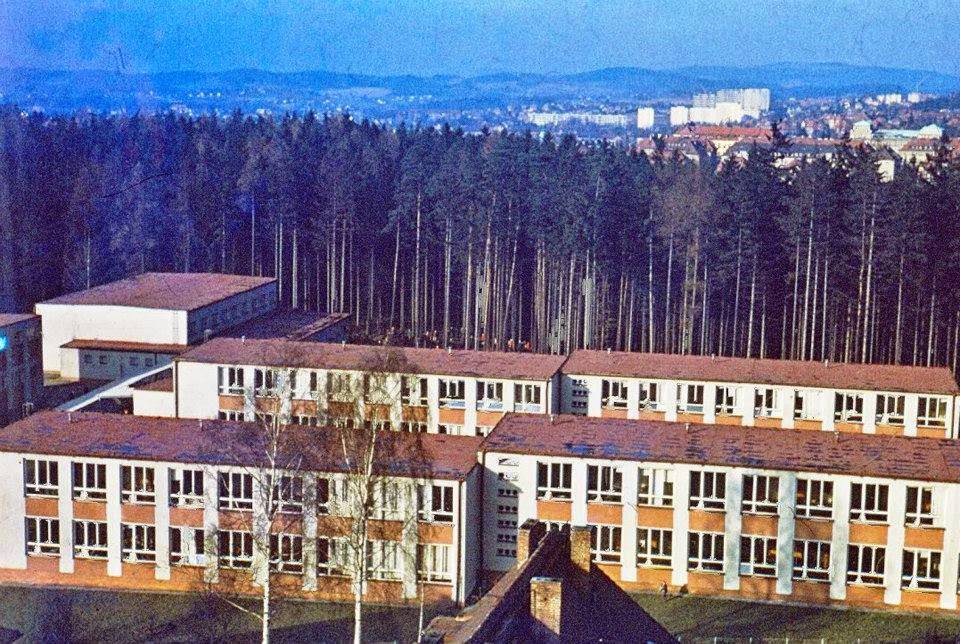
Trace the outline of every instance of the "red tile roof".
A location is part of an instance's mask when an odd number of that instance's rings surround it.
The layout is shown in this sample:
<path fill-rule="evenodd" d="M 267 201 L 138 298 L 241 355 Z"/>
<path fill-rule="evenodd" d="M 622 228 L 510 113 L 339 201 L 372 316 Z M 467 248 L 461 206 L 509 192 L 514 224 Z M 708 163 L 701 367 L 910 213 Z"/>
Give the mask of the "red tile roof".
<path fill-rule="evenodd" d="M 133 384 L 130 388 L 141 391 L 173 392 L 173 378 L 169 371 L 163 372 L 167 374 L 159 378 L 152 376 L 143 380 Z"/>
<path fill-rule="evenodd" d="M 39 321 L 39 316 L 34 314 L 12 313 L 0 313 L 0 327 L 4 327 L 32 320 Z"/>
<path fill-rule="evenodd" d="M 236 325 L 218 333 L 218 337 L 245 337 L 249 339 L 277 339 L 304 340 L 349 319 L 350 315 L 346 313 L 324 313 L 299 309 L 279 308 L 265 314 Z"/>
<path fill-rule="evenodd" d="M 136 276 L 47 300 L 39 304 L 104 305 L 191 311 L 275 281 L 271 278 L 212 273 L 146 273 Z"/>
<path fill-rule="evenodd" d="M 729 139 L 734 138 L 755 137 L 768 139 L 772 136 L 772 132 L 771 128 L 753 127 L 729 126 L 699 125 L 685 126 L 677 130 L 676 136 L 695 136 L 708 138 Z"/>
<path fill-rule="evenodd" d="M 7 426 L 0 433 L 0 451 L 27 454 L 126 459 L 206 465 L 242 466 L 253 467 L 264 461 L 263 430 L 257 423 L 146 417 L 103 413 L 43 411 Z M 477 464 L 477 451 L 482 441 L 479 437 L 397 432 L 384 432 L 378 436 L 381 446 L 375 459 L 378 474 L 394 476 L 411 476 L 450 480 L 463 480 Z M 323 472 L 349 472 L 340 444 L 340 431 L 332 429 L 289 426 L 284 445 L 300 461 L 303 470 Z"/>
<path fill-rule="evenodd" d="M 74 339 L 60 346 L 64 348 L 106 351 L 134 352 L 167 354 L 178 354 L 187 349 L 187 345 L 149 343 L 92 339 Z"/>
<path fill-rule="evenodd" d="M 380 370 L 392 372 L 545 381 L 558 372 L 564 361 L 564 356 L 514 352 L 478 351 L 410 348 L 275 340 L 258 340 L 230 338 L 215 338 L 181 355 L 178 359 L 183 362 L 195 362 L 301 368 L 322 368 L 346 370 Z M 389 361 L 389 368 L 383 368 L 384 361 Z"/>
<path fill-rule="evenodd" d="M 920 367 L 845 363 L 697 356 L 653 353 L 611 352 L 592 350 L 579 350 L 572 353 L 563 368 L 564 373 L 576 375 L 588 375 L 716 382 L 728 382 L 874 391 L 894 391 L 943 394 L 959 394 L 960 388 L 949 369 L 942 367 Z"/>
<path fill-rule="evenodd" d="M 709 425 L 569 416 L 518 415 L 508 413 L 486 439 L 481 450 L 491 452 L 651 462 L 696 464 L 932 481 L 960 483 L 960 442 L 944 439 L 913 438 L 871 434 L 850 434 L 816 431 Z"/>

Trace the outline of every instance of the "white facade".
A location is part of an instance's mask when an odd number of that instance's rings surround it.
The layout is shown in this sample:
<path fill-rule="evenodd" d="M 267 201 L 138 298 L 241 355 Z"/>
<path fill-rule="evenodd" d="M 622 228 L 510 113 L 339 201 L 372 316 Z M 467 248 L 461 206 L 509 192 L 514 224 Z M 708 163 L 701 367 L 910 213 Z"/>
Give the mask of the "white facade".
<path fill-rule="evenodd" d="M 687 106 L 679 105 L 670 106 L 669 117 L 671 126 L 677 126 L 684 125 L 690 122 L 690 111 Z"/>
<path fill-rule="evenodd" d="M 653 127 L 655 118 L 654 108 L 650 107 L 639 107 L 637 110 L 637 129 L 648 129 Z"/>

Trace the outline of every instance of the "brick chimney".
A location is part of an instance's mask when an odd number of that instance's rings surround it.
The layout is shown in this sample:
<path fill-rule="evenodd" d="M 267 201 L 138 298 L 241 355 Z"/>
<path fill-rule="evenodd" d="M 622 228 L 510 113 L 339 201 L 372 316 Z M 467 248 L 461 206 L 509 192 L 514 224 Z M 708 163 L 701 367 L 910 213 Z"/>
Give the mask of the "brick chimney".
<path fill-rule="evenodd" d="M 518 530 L 517 543 L 517 563 L 520 564 L 526 561 L 537 547 L 545 534 L 545 525 L 533 519 L 528 519 L 522 524 Z"/>
<path fill-rule="evenodd" d="M 591 529 L 587 526 L 572 526 L 570 534 L 570 556 L 572 564 L 577 568 L 585 573 L 589 574 L 591 567 Z"/>
<path fill-rule="evenodd" d="M 530 579 L 530 613 L 535 631 L 540 631 L 539 636 L 546 641 L 558 639 L 562 635 L 563 611 L 563 587 L 562 580 L 558 578 L 537 576 Z"/>

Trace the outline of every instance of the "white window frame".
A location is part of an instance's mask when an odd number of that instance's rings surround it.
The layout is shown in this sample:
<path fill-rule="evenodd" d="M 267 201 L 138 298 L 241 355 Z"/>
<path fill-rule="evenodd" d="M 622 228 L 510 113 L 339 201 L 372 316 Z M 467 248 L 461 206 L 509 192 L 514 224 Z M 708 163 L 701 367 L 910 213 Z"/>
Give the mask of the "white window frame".
<path fill-rule="evenodd" d="M 798 580 L 824 582 L 830 582 L 831 559 L 832 555 L 830 541 L 794 539 L 793 579 Z M 826 556 L 826 563 L 824 564 L 824 552 Z"/>
<path fill-rule="evenodd" d="M 903 553 L 903 569 L 901 579 L 901 588 L 911 590 L 922 590 L 939 591 L 942 577 L 942 552 L 937 550 L 904 548 Z"/>
<path fill-rule="evenodd" d="M 270 569 L 277 572 L 293 574 L 302 574 L 304 570 L 304 560 L 303 539 L 302 535 L 285 533 L 271 533 L 269 537 L 270 547 L 269 563 Z"/>
<path fill-rule="evenodd" d="M 544 409 L 543 404 L 543 385 L 535 383 L 514 383 L 514 412 L 538 413 L 542 413 Z"/>
<path fill-rule="evenodd" d="M 687 569 L 692 571 L 707 572 L 723 572 L 724 566 L 725 537 L 724 533 L 714 532 L 688 531 Z"/>
<path fill-rule="evenodd" d="M 572 463 L 542 462 L 537 461 L 537 500 L 562 500 L 567 501 L 572 500 Z M 542 467 L 545 471 L 545 476 L 541 477 Z M 545 479 L 545 484 L 541 484 L 541 478 Z"/>
<path fill-rule="evenodd" d="M 601 380 L 601 407 L 608 409 L 627 409 L 628 405 L 628 384 L 626 380 L 618 379 L 605 378 Z"/>
<path fill-rule="evenodd" d="M 123 561 L 127 563 L 156 563 L 156 529 L 154 525 L 142 524 L 121 523 L 121 556 Z"/>
<path fill-rule="evenodd" d="M 761 515 L 772 515 L 777 513 L 779 500 L 779 476 L 762 474 L 745 474 L 742 480 L 742 512 Z"/>
<path fill-rule="evenodd" d="M 765 535 L 741 535 L 739 574 L 766 577 L 775 577 L 777 573 L 777 538 Z"/>
<path fill-rule="evenodd" d="M 253 535 L 250 531 L 228 530 L 219 530 L 217 536 L 217 549 L 218 565 L 223 568 L 234 569 L 251 569 L 253 564 Z"/>
<path fill-rule="evenodd" d="M 856 585 L 880 587 L 884 585 L 886 549 L 884 545 L 872 544 L 863 544 L 849 543 L 848 548 L 848 555 L 846 579 L 848 584 Z"/>
<path fill-rule="evenodd" d="M 73 499 L 83 501 L 107 501 L 106 464 L 90 462 L 72 462 L 72 469 Z"/>
<path fill-rule="evenodd" d="M 258 396 L 273 396 L 278 392 L 281 375 L 277 369 L 266 367 L 254 367 L 253 386 L 254 394 Z"/>
<path fill-rule="evenodd" d="M 591 555 L 594 562 L 601 564 L 621 564 L 623 542 L 622 537 L 622 526 L 617 525 L 595 524 L 590 526 L 591 532 Z"/>
<path fill-rule="evenodd" d="M 272 487 L 273 493 L 273 503 L 277 512 L 284 514 L 302 514 L 304 506 L 304 481 L 302 476 L 290 474 L 278 475 L 278 479 Z"/>
<path fill-rule="evenodd" d="M 317 561 L 317 574 L 323 576 L 344 576 L 349 568 L 346 561 L 349 548 L 349 541 L 343 537 L 319 536 L 316 543 Z"/>
<path fill-rule="evenodd" d="M 220 510 L 252 511 L 254 502 L 254 482 L 252 474 L 244 472 L 226 471 L 219 471 L 218 476 L 218 506 Z M 249 495 L 245 494 L 248 487 Z"/>
<path fill-rule="evenodd" d="M 844 391 L 836 391 L 834 397 L 834 418 L 835 422 L 855 423 L 863 423 L 864 409 L 864 396 L 860 393 Z"/>
<path fill-rule="evenodd" d="M 24 494 L 28 497 L 57 497 L 59 493 L 59 464 L 56 460 L 44 459 L 24 459 Z"/>
<path fill-rule="evenodd" d="M 940 396 L 921 396 L 918 398 L 917 427 L 940 428 L 945 428 L 947 423 L 948 413 L 948 398 Z"/>
<path fill-rule="evenodd" d="M 905 400 L 906 398 L 904 394 L 876 394 L 876 411 L 875 420 L 876 424 L 896 426 L 903 426 L 905 423 Z"/>
<path fill-rule="evenodd" d="M 73 524 L 74 536 L 74 557 L 86 559 L 108 559 L 108 537 L 107 522 L 103 521 L 83 520 L 74 520 Z"/>
<path fill-rule="evenodd" d="M 418 520 L 426 522 L 452 524 L 454 519 L 454 485 L 432 483 L 418 484 Z"/>
<path fill-rule="evenodd" d="M 245 389 L 244 384 L 244 371 L 243 367 L 222 365 L 218 367 L 218 393 L 221 395 L 242 395 Z"/>
<path fill-rule="evenodd" d="M 936 491 L 932 485 L 908 485 L 906 489 L 905 520 L 905 525 L 919 527 L 930 527 L 939 524 L 939 516 Z M 928 511 L 924 511 L 924 506 L 930 507 Z"/>
<path fill-rule="evenodd" d="M 189 566 L 203 566 L 207 563 L 205 553 L 206 547 L 206 535 L 203 527 L 179 526 L 171 526 L 169 546 L 170 554 L 170 561 L 172 565 Z M 175 547 L 179 541 L 179 548 Z"/>
<path fill-rule="evenodd" d="M 414 375 L 407 375 L 402 377 L 401 390 L 402 405 L 413 407 L 426 407 L 428 404 L 428 379 Z"/>
<path fill-rule="evenodd" d="M 798 477 L 795 508 L 795 514 L 798 518 L 833 519 L 833 494 L 834 482 L 822 479 Z"/>
<path fill-rule="evenodd" d="M 367 541 L 366 564 L 369 578 L 379 580 L 400 580 L 402 575 L 400 549 L 400 542 L 395 541 L 371 539 Z"/>
<path fill-rule="evenodd" d="M 452 573 L 450 567 L 450 561 L 451 545 L 437 544 L 417 544 L 417 563 L 418 579 L 427 582 L 452 582 Z"/>
<path fill-rule="evenodd" d="M 822 421 L 817 404 L 819 396 L 817 391 L 806 389 L 796 389 L 794 393 L 793 419 L 797 420 Z"/>
<path fill-rule="evenodd" d="M 889 522 L 889 484 L 866 482 L 856 482 L 851 484 L 851 495 L 850 520 L 854 522 L 885 524 Z M 868 492 L 872 492 L 872 502 L 868 498 Z M 859 496 L 859 506 L 856 505 L 856 496 Z"/>
<path fill-rule="evenodd" d="M 350 372 L 331 370 L 326 371 L 326 381 L 327 388 L 326 392 L 328 400 L 340 402 L 354 402 L 355 395 L 354 378 Z"/>
<path fill-rule="evenodd" d="M 661 407 L 659 396 L 659 387 L 657 381 L 641 381 L 639 384 L 639 396 L 638 405 L 640 410 L 659 411 Z"/>
<path fill-rule="evenodd" d="M 780 392 L 777 388 L 771 387 L 758 387 L 754 389 L 754 418 L 781 418 L 781 410 L 779 404 Z"/>
<path fill-rule="evenodd" d="M 502 381 L 486 380 L 476 380 L 477 402 L 477 410 L 502 411 L 504 407 L 503 392 L 504 383 Z"/>
<path fill-rule="evenodd" d="M 683 413 L 700 414 L 704 413 L 705 387 L 703 384 L 689 383 L 677 383 L 676 387 L 677 399 L 677 411 Z"/>
<path fill-rule="evenodd" d="M 690 476 L 689 509 L 696 509 L 723 511 L 726 507 L 726 472 L 714 470 L 691 470 Z M 699 494 L 694 493 L 695 488 L 699 488 Z"/>
<path fill-rule="evenodd" d="M 672 568 L 672 530 L 667 528 L 659 528 L 637 527 L 637 566 L 641 568 Z"/>
<path fill-rule="evenodd" d="M 640 467 L 638 474 L 638 491 L 637 504 L 645 506 L 666 507 L 673 507 L 674 483 L 674 469 L 666 467 Z"/>
<path fill-rule="evenodd" d="M 149 505 L 156 504 L 155 470 L 152 466 L 132 465 L 121 465 L 121 501 L 128 504 Z"/>
<path fill-rule="evenodd" d="M 174 507 L 191 507 L 198 508 L 204 506 L 204 473 L 202 469 L 186 468 L 170 468 L 169 473 L 169 489 L 170 505 Z"/>
<path fill-rule="evenodd" d="M 47 517 L 25 516 L 25 533 L 26 555 L 31 556 L 60 556 L 60 523 L 59 518 Z M 30 537 L 33 531 L 33 538 Z"/>
<path fill-rule="evenodd" d="M 439 378 L 438 388 L 439 398 L 439 406 L 442 408 L 457 409 L 465 409 L 465 380 L 452 378 Z"/>
<path fill-rule="evenodd" d="M 588 464 L 587 469 L 587 502 L 593 502 L 611 504 L 623 504 L 623 472 L 620 467 L 611 465 Z"/>
<path fill-rule="evenodd" d="M 729 416 L 736 415 L 737 411 L 737 397 L 738 387 L 730 385 L 720 385 L 716 386 L 715 399 L 715 414 Z"/>

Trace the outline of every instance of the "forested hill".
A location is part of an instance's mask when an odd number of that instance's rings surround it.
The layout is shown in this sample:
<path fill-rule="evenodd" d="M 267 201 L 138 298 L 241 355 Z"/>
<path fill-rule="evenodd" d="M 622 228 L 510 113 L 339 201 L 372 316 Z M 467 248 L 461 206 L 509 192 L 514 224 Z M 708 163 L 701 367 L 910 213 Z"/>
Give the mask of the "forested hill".
<path fill-rule="evenodd" d="M 360 335 L 379 340 L 393 328 L 392 342 L 500 348 L 527 342 L 537 351 L 583 346 L 840 360 L 904 361 L 955 365 L 960 334 L 960 165 L 942 152 L 928 180 L 903 167 L 892 182 L 882 183 L 870 153 L 841 149 L 835 166 L 818 161 L 795 171 L 778 170 L 772 154 L 757 149 L 746 163 L 722 168 L 664 159 L 651 162 L 624 149 L 502 133 L 476 136 L 440 129 L 390 131 L 345 119 L 153 116 L 50 118 L 10 108 L 0 111 L 0 285 L 24 311 L 38 300 L 146 270 L 217 271 L 279 275 L 286 304 L 352 312 Z"/>

